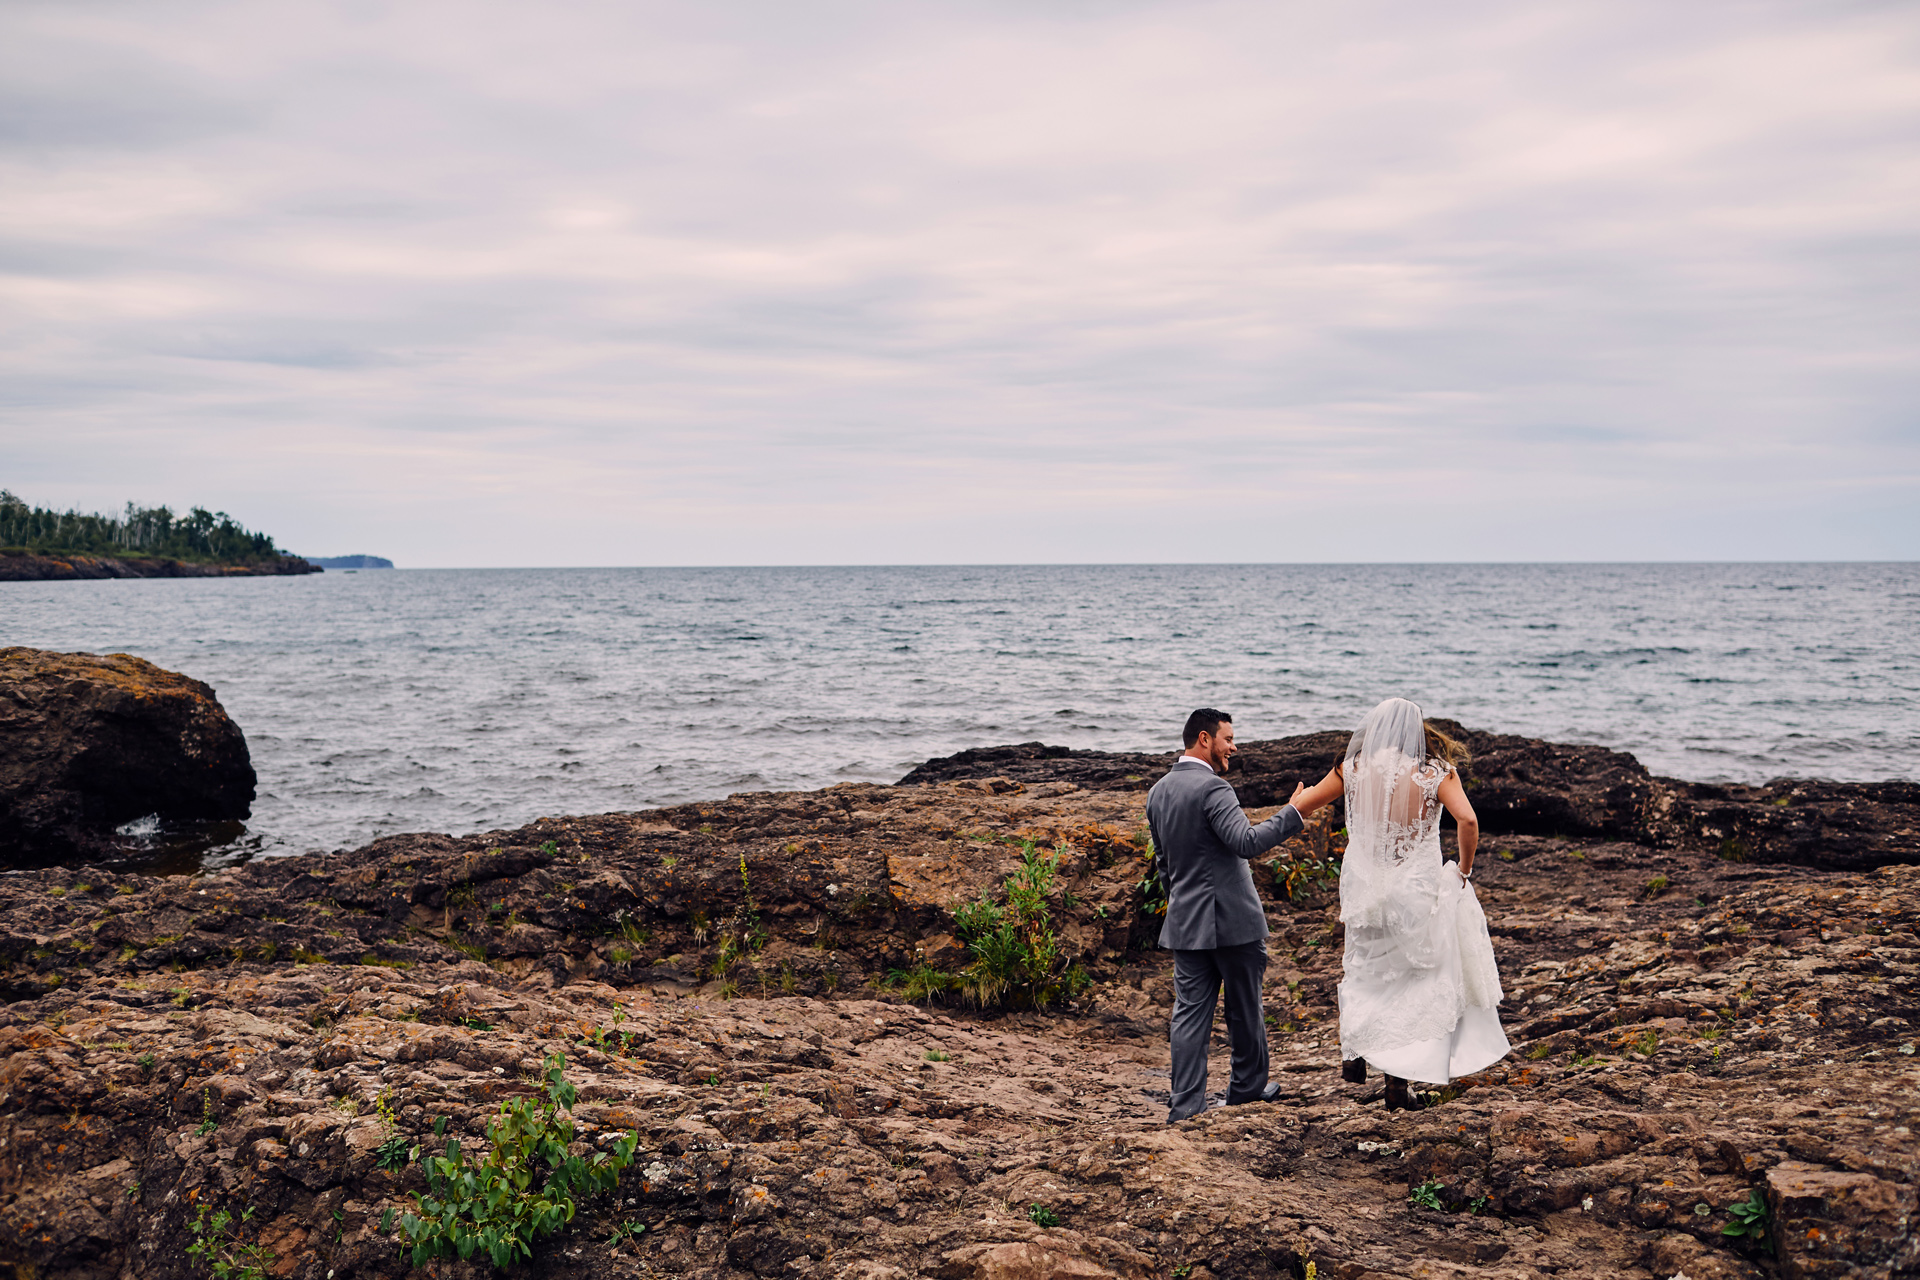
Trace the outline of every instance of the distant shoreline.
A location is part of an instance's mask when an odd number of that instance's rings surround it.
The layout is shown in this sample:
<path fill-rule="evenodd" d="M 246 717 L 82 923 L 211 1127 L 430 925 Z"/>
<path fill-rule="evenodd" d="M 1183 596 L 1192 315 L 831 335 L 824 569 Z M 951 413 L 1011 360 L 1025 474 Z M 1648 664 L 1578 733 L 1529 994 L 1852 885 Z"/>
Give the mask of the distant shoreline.
<path fill-rule="evenodd" d="M 187 561 L 166 557 L 111 557 L 92 554 L 0 549 L 0 581 L 50 581 L 108 579 L 307 575 L 324 571 L 321 567 L 297 556 L 281 556 L 277 560 L 233 563 Z"/>
<path fill-rule="evenodd" d="M 395 567 L 393 561 L 384 557 L 366 554 L 354 554 L 341 556 L 314 556 L 306 557 L 307 561 L 322 570 L 389 570 Z"/>

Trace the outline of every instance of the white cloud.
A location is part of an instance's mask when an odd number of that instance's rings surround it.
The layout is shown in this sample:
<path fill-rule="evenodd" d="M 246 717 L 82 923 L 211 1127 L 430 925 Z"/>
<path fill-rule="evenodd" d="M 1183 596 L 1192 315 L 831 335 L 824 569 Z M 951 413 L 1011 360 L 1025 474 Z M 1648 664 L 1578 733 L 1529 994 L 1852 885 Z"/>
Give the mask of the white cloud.
<path fill-rule="evenodd" d="M 6 483 L 33 500 L 113 507 L 126 498 L 217 505 L 313 553 L 370 549 L 412 564 L 1219 559 L 1898 556 L 1920 555 L 1920 450 L 1915 379 L 1920 14 L 1896 5 L 1360 5 L 523 6 L 370 3 L 350 5 L 9 6 L 0 21 L 13 124 L 0 132 L 0 329 Z"/>

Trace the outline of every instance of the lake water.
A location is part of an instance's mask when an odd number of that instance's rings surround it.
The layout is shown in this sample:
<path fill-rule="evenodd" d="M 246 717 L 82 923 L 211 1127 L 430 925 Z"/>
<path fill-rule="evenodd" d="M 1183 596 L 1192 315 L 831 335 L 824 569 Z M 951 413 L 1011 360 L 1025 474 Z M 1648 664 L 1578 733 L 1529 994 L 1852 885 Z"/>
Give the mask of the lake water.
<path fill-rule="evenodd" d="M 143 580 L 0 584 L 0 643 L 137 655 L 211 683 L 248 738 L 261 787 L 248 833 L 222 857 L 353 846 L 395 831 L 481 831 L 551 815 L 633 809 L 756 789 L 811 788 L 845 780 L 894 781 L 920 760 L 974 746 L 1026 741 L 1127 750 L 1173 749 L 1184 714 L 1199 704 L 1228 709 L 1243 740 L 1352 726 L 1381 697 L 1398 694 L 1474 727 L 1622 748 L 1663 774 L 1701 780 L 1920 778 L 1920 564 L 1824 565 L 1176 566 L 369 571 L 298 578 Z"/>

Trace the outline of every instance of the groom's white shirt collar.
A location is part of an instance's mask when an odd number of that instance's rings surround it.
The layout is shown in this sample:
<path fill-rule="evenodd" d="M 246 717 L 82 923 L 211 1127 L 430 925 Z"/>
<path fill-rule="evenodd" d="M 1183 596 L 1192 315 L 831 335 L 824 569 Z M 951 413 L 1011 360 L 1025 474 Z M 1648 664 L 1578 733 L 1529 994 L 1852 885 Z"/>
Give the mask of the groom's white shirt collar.
<path fill-rule="evenodd" d="M 1212 765 L 1203 759 L 1184 754 L 1176 761 L 1176 766 L 1183 764 L 1199 765 L 1207 768 L 1210 772 L 1214 772 Z"/>

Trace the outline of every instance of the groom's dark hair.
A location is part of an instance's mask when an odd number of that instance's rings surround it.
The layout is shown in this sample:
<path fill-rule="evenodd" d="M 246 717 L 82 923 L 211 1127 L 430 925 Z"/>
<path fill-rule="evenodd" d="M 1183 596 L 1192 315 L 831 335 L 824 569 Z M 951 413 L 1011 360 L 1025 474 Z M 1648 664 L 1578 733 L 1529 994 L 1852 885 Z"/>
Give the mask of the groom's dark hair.
<path fill-rule="evenodd" d="M 1183 733 L 1183 741 L 1186 748 L 1194 747 L 1201 732 L 1218 735 L 1220 722 L 1232 723 L 1232 717 L 1225 712 L 1210 708 L 1201 708 L 1192 712 L 1186 721 Z"/>

